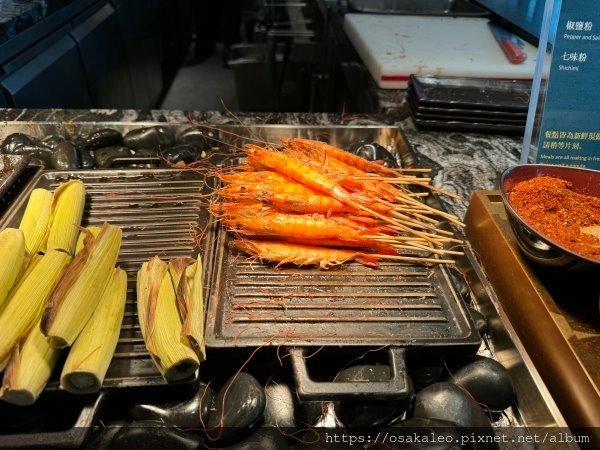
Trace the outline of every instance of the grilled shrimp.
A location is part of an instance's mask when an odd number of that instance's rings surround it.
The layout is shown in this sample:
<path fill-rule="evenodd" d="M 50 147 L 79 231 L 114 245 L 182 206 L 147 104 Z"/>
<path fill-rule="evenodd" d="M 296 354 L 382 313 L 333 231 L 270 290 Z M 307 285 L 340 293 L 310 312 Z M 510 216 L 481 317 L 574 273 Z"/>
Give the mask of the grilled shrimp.
<path fill-rule="evenodd" d="M 280 190 L 268 185 L 256 184 L 258 185 L 231 185 L 218 189 L 217 192 L 221 198 L 232 201 L 246 201 L 251 200 L 261 202 L 283 212 L 304 213 L 308 214 L 317 213 L 328 215 L 332 213 L 351 212 L 357 212 L 354 208 L 339 201 L 331 197 L 312 192 L 303 193 Z"/>
<path fill-rule="evenodd" d="M 237 249 L 249 254 L 261 261 L 265 261 L 276 262 L 278 267 L 283 264 L 290 263 L 300 266 L 309 265 L 319 265 L 321 269 L 325 270 L 348 261 L 356 261 L 367 266 L 378 267 L 378 259 L 371 255 L 364 253 L 351 250 L 333 249 L 322 247 L 267 241 L 234 240 L 233 244 Z"/>
<path fill-rule="evenodd" d="M 386 243 L 375 240 L 369 236 L 373 230 L 365 227 L 357 229 L 359 224 L 351 226 L 318 214 L 307 215 L 287 214 L 272 211 L 267 208 L 260 210 L 256 206 L 241 207 L 234 203 L 223 203 L 211 206 L 210 212 L 220 218 L 223 224 L 232 231 L 243 235 L 266 238 L 273 240 L 301 240 L 305 242 L 316 240 L 332 243 L 336 242 L 338 246 L 372 248 L 382 253 L 396 254 L 394 247 Z"/>
<path fill-rule="evenodd" d="M 321 153 L 321 160 L 329 156 L 333 157 L 345 163 L 365 172 L 372 172 L 392 176 L 397 176 L 396 171 L 367 160 L 344 150 L 321 141 L 297 138 L 283 139 L 282 142 L 285 146 L 294 147 L 311 151 L 315 151 Z"/>
<path fill-rule="evenodd" d="M 397 188 L 388 183 L 382 182 L 378 180 L 356 180 L 351 177 L 365 177 L 369 174 L 348 164 L 322 152 L 289 147 L 284 150 L 285 153 L 298 159 L 308 166 L 325 174 L 337 180 L 341 186 L 353 192 L 361 192 L 368 194 L 379 196 L 384 199 L 390 201 L 394 201 L 399 193 Z"/>
<path fill-rule="evenodd" d="M 278 172 L 297 182 L 323 193 L 328 194 L 340 201 L 349 204 L 356 203 L 352 199 L 349 192 L 345 189 L 335 180 L 309 167 L 292 157 L 279 152 L 270 151 L 252 144 L 248 144 L 245 148 L 246 153 L 251 157 L 258 161 L 261 165 Z"/>

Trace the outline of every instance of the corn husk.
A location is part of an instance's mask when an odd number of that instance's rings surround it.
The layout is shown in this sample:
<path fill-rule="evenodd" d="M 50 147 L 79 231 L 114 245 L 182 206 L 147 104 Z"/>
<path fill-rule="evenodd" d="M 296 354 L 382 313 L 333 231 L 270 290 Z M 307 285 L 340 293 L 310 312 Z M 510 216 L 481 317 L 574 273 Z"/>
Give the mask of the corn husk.
<path fill-rule="evenodd" d="M 36 188 L 31 193 L 26 208 L 20 223 L 19 228 L 23 231 L 25 238 L 25 243 L 28 255 L 33 255 L 39 252 L 42 248 L 42 246 L 47 237 L 48 229 L 51 216 L 53 193 L 43 188 Z"/>
<path fill-rule="evenodd" d="M 188 338 L 200 361 L 204 361 L 206 356 L 204 341 L 204 316 L 203 285 L 202 281 L 203 273 L 202 261 L 199 255 L 197 260 L 187 257 L 173 258 L 169 264 L 169 272 L 171 276 L 176 295 L 179 312 L 183 323 L 182 332 L 184 336 Z"/>
<path fill-rule="evenodd" d="M 35 323 L 25 338 L 21 338 L 13 350 L 5 372 L 0 390 L 0 398 L 9 403 L 26 406 L 33 405 L 45 387 L 60 355 L 60 350 L 50 346 L 40 329 L 39 323 Z"/>
<path fill-rule="evenodd" d="M 72 180 L 60 185 L 54 192 L 52 203 L 52 212 L 49 224 L 49 228 L 46 246 L 46 251 L 54 249 L 62 250 L 74 256 L 85 203 L 85 185 L 79 180 Z"/>
<path fill-rule="evenodd" d="M 197 369 L 199 364 L 198 357 L 191 347 L 189 340 L 182 334 L 182 325 L 176 303 L 175 291 L 166 263 L 156 257 L 143 264 L 137 275 L 138 318 L 147 349 L 159 370 L 167 379 L 175 381 L 191 377 Z"/>
<path fill-rule="evenodd" d="M 89 226 L 82 230 L 79 235 L 76 246 L 75 255 L 77 255 L 84 247 L 84 242 L 86 237 L 89 236 L 89 231 L 95 239 L 99 234 L 101 230 L 101 227 L 95 226 Z"/>
<path fill-rule="evenodd" d="M 83 394 L 96 392 L 100 390 L 114 353 L 119 337 L 126 302 L 127 280 L 126 272 L 120 268 L 116 268 L 97 308 L 70 350 L 61 375 L 61 386 L 70 393 Z"/>
<path fill-rule="evenodd" d="M 121 241 L 121 230 L 117 227 L 105 223 L 96 239 L 90 234 L 85 240 L 85 246 L 76 256 L 59 284 L 53 292 L 43 316 L 41 325 L 42 331 L 48 338 L 51 346 L 61 348 L 72 345 L 94 312 L 111 278 L 118 257 Z"/>
<path fill-rule="evenodd" d="M 4 369 L 8 361 L 11 351 L 19 339 L 26 335 L 33 323 L 37 323 L 55 287 L 59 282 L 64 271 L 71 260 L 70 255 L 60 251 L 53 250 L 48 252 L 40 259 L 11 293 L 0 316 L 0 371 Z"/>
<path fill-rule="evenodd" d="M 13 288 L 13 290 L 18 288 L 23 281 L 27 278 L 29 274 L 41 260 L 44 256 L 41 254 L 35 254 L 31 256 L 25 256 L 25 258 L 22 266 L 20 272 L 17 282 Z"/>
<path fill-rule="evenodd" d="M 25 262 L 25 238 L 23 233 L 20 229 L 6 228 L 0 232 L 0 310 L 1 310 L 10 292 L 18 280 Z"/>

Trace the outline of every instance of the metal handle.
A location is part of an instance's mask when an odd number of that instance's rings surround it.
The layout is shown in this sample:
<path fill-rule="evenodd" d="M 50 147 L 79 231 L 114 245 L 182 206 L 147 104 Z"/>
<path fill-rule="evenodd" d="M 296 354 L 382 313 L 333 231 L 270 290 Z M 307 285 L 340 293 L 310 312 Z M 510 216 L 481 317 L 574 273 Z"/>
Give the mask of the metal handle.
<path fill-rule="evenodd" d="M 101 392 L 94 397 L 89 397 L 82 409 L 74 425 L 69 429 L 62 431 L 56 431 L 24 433 L 16 434 L 0 435 L 0 448 L 26 449 L 31 448 L 80 448 L 89 434 L 98 415 L 105 398 L 104 392 Z"/>
<path fill-rule="evenodd" d="M 405 358 L 406 348 L 388 347 L 391 376 L 390 381 L 378 382 L 317 382 L 310 378 L 305 361 L 305 348 L 289 348 L 298 395 L 301 399 L 329 401 L 347 399 L 357 399 L 364 396 L 374 400 L 405 399 L 409 393 L 407 376 L 405 364 Z"/>
<path fill-rule="evenodd" d="M 153 157 L 151 156 L 147 157 L 125 156 L 115 156 L 107 158 L 107 168 L 112 168 L 120 164 L 124 165 L 139 164 L 148 164 L 161 166 L 163 164 L 163 160 L 159 157 Z"/>

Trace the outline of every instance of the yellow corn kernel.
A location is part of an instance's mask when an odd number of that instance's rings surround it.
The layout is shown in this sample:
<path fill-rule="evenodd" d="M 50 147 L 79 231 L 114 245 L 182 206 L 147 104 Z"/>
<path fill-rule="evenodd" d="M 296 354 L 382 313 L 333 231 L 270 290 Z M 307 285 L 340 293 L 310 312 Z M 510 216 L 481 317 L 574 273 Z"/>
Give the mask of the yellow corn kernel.
<path fill-rule="evenodd" d="M 25 261 L 25 238 L 23 233 L 20 229 L 6 228 L 0 232 L 0 311 L 10 291 L 17 282 Z"/>
<path fill-rule="evenodd" d="M 182 333 L 182 323 L 177 309 L 175 293 L 170 275 L 166 263 L 156 257 L 148 262 L 144 263 L 138 273 L 138 317 L 147 348 L 160 372 L 168 379 L 175 381 L 191 377 L 197 369 L 199 364 L 198 357 L 192 349 L 189 341 Z"/>
<path fill-rule="evenodd" d="M 47 236 L 52 209 L 52 201 L 53 197 L 52 192 L 38 187 L 31 192 L 25 211 L 20 223 L 19 228 L 23 231 L 25 238 L 25 243 L 28 255 L 33 255 L 40 251 Z"/>
<path fill-rule="evenodd" d="M 169 269 L 176 295 L 178 308 L 183 324 L 182 332 L 184 336 L 188 338 L 200 361 L 205 360 L 204 329 L 204 313 L 203 290 L 203 270 L 201 258 L 198 256 L 197 260 L 187 257 L 173 258 L 169 264 Z"/>
<path fill-rule="evenodd" d="M 37 321 L 24 339 L 20 339 L 12 352 L 5 372 L 0 390 L 0 398 L 6 402 L 24 406 L 33 405 L 45 387 L 60 355 L 60 350 L 50 346 L 41 331 Z"/>
<path fill-rule="evenodd" d="M 126 302 L 127 278 L 126 271 L 116 267 L 113 272 L 111 279 L 94 313 L 70 350 L 61 375 L 61 386 L 70 393 L 83 394 L 96 392 L 100 390 L 118 342 Z"/>
<path fill-rule="evenodd" d="M 60 348 L 72 345 L 92 315 L 110 280 L 118 257 L 121 241 L 121 230 L 117 227 L 105 223 L 97 238 L 89 237 L 85 240 L 85 246 L 76 256 L 58 285 L 52 294 L 42 320 L 41 327 L 43 332 L 49 340 L 50 345 Z"/>
<path fill-rule="evenodd" d="M 11 351 L 19 339 L 25 335 L 34 322 L 37 323 L 51 295 L 53 290 L 60 280 L 64 270 L 71 260 L 70 255 L 60 251 L 53 250 L 46 253 L 11 293 L 0 316 L 0 372 L 6 366 Z"/>
<path fill-rule="evenodd" d="M 72 180 L 60 185 L 54 192 L 52 203 L 52 210 L 46 246 L 46 250 L 62 250 L 67 252 L 73 256 L 75 251 L 85 204 L 85 188 L 83 183 L 79 180 Z"/>

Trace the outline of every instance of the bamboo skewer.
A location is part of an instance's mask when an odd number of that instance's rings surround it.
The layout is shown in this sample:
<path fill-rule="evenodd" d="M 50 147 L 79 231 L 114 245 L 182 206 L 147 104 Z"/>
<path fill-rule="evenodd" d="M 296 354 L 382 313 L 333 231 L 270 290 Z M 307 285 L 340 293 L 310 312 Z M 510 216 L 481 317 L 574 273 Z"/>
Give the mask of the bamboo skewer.
<path fill-rule="evenodd" d="M 422 173 L 431 172 L 432 168 L 388 168 L 390 169 L 397 172 L 401 173 L 408 172 L 420 172 Z M 382 175 L 377 174 L 373 174 L 374 177 L 380 176 Z"/>
<path fill-rule="evenodd" d="M 455 255 L 459 256 L 464 255 L 464 252 L 457 251 L 444 249 L 436 249 L 428 248 L 428 247 L 424 245 L 420 245 L 416 243 L 415 243 L 411 246 L 424 250 L 431 251 L 438 254 L 448 254 Z"/>
<path fill-rule="evenodd" d="M 405 250 L 411 250 L 415 251 L 432 253 L 440 255 L 448 254 L 455 255 L 464 255 L 464 253 L 456 251 L 440 249 L 425 246 L 409 245 L 392 244 L 394 243 L 390 244 L 395 248 Z"/>
<path fill-rule="evenodd" d="M 438 263 L 455 264 L 455 260 L 433 258 L 417 257 L 402 256 L 398 255 L 374 254 L 370 254 L 374 257 L 381 259 L 395 260 L 400 261 L 412 262 L 416 262 L 423 263 L 421 262 Z"/>
<path fill-rule="evenodd" d="M 409 203 L 413 205 L 418 206 L 432 213 L 439 215 L 456 224 L 465 227 L 464 223 L 460 222 L 456 216 L 436 209 L 428 205 L 419 202 L 413 199 L 402 196 L 400 196 L 399 200 L 403 199 Z"/>
<path fill-rule="evenodd" d="M 420 177 L 410 176 L 390 177 L 386 177 L 379 175 L 372 175 L 364 177 L 349 177 L 357 180 L 361 179 L 374 181 L 376 180 L 395 184 L 397 179 L 402 182 L 408 179 L 415 180 L 409 184 L 414 184 L 425 187 L 433 191 L 438 192 L 445 195 L 455 199 L 460 199 L 459 195 L 453 193 L 438 187 L 434 186 L 429 183 L 425 183 L 425 181 L 431 181 L 431 178 Z"/>
<path fill-rule="evenodd" d="M 373 181 L 377 180 L 377 181 L 389 183 L 394 184 L 398 183 L 401 184 L 408 184 L 416 182 L 414 181 L 424 182 L 431 181 L 431 178 L 419 177 L 414 176 L 398 177 L 381 177 L 377 178 L 364 176 L 350 176 L 349 179 L 360 181 Z"/>
<path fill-rule="evenodd" d="M 395 217 L 396 217 L 400 219 L 405 219 L 409 217 L 405 214 L 402 214 L 407 211 L 401 210 L 395 210 L 390 213 Z M 428 222 L 432 224 L 436 224 L 440 222 L 434 219 L 422 215 L 421 220 Z M 412 213 L 412 211 L 408 211 L 409 213 Z M 402 211 L 402 213 L 401 212 L 398 211 Z"/>

